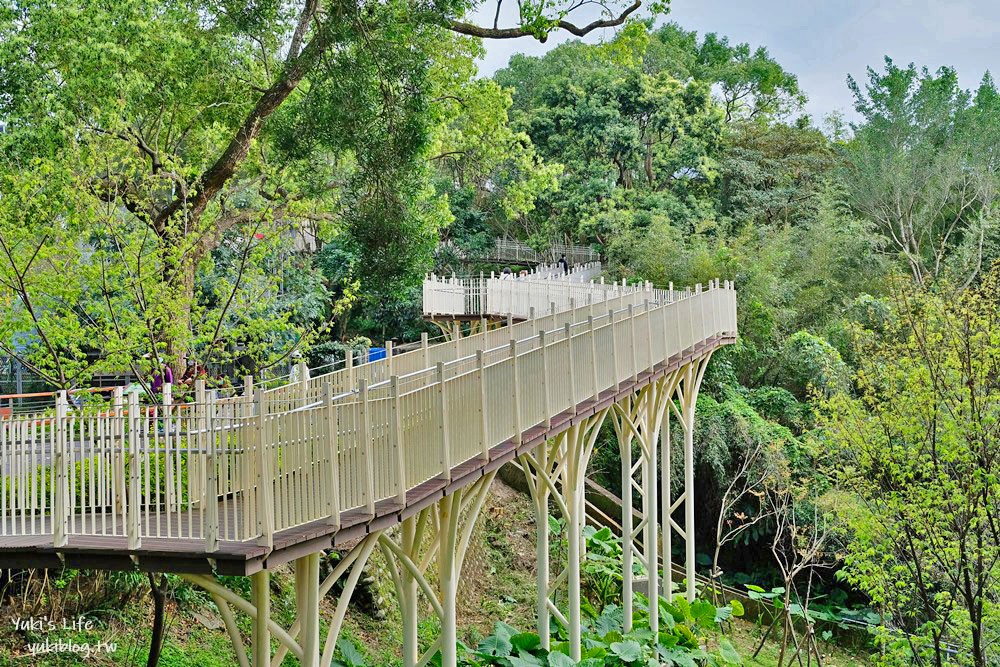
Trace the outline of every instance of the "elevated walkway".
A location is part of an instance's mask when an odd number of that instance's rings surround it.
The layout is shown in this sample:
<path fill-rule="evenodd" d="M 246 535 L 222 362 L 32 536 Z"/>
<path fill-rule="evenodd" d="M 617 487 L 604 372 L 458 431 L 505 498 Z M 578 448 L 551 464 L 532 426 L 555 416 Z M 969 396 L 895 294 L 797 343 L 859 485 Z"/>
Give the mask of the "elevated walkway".
<path fill-rule="evenodd" d="M 53 412 L 0 418 L 0 567 L 76 567 L 205 573 L 246 574 L 380 530 L 412 514 L 689 361 L 735 340 L 735 292 L 729 283 L 679 291 L 579 283 L 580 291 L 558 296 L 569 309 L 555 310 L 518 323 L 314 377 L 245 396 L 214 400 L 201 388 L 195 404 L 140 405 L 135 397 L 104 410 L 70 411 L 62 397 Z M 534 301 L 533 281 L 509 281 L 517 298 L 497 307 L 509 314 L 558 297 L 551 290 Z"/>

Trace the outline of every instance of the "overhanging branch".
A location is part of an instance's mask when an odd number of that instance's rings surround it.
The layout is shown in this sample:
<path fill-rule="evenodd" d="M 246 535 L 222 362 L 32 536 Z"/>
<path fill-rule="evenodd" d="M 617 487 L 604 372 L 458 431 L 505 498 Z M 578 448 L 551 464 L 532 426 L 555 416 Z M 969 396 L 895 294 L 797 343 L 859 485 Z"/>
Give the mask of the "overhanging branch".
<path fill-rule="evenodd" d="M 461 21 L 453 20 L 446 25 L 451 30 L 458 33 L 487 39 L 510 39 L 530 36 L 535 37 L 544 42 L 547 36 L 539 36 L 530 29 L 523 27 L 502 28 L 494 27 L 484 27 Z M 579 26 L 566 20 L 559 20 L 554 23 L 554 27 L 568 32 L 578 37 L 582 37 L 595 30 L 603 28 L 616 27 L 622 25 L 628 17 L 641 7 L 641 0 L 636 0 L 632 4 L 615 17 L 596 20 L 583 26 Z"/>

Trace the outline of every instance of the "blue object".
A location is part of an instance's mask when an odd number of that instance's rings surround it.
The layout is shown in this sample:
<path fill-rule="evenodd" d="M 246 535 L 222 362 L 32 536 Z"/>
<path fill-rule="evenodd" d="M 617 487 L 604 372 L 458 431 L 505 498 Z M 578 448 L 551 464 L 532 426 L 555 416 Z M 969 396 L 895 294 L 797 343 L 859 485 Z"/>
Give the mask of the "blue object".
<path fill-rule="evenodd" d="M 370 347 L 368 354 L 368 362 L 371 362 L 386 358 L 387 355 L 386 348 L 382 347 Z"/>

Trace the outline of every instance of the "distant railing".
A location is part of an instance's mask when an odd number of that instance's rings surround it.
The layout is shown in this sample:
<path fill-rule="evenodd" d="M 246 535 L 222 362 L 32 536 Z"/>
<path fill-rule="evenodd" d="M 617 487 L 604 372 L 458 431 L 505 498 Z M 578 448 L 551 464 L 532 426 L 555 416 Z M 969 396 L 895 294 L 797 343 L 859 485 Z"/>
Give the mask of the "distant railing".
<path fill-rule="evenodd" d="M 553 304 L 560 311 L 570 309 L 573 302 L 583 303 L 589 298 L 599 301 L 604 300 L 603 292 L 607 291 L 601 282 L 598 286 L 593 282 L 601 275 L 602 269 L 600 262 L 576 265 L 566 272 L 561 266 L 540 265 L 536 270 L 524 275 L 506 274 L 493 272 L 470 277 L 440 277 L 430 273 L 423 282 L 423 296 L 424 314 L 428 316 L 512 316 L 519 319 L 533 318 L 535 313 L 548 313 Z"/>
<path fill-rule="evenodd" d="M 659 290 L 646 285 L 594 291 L 603 297 L 561 312 L 412 351 L 314 377 L 305 372 L 293 384 L 217 400 L 199 384 L 194 404 L 141 405 L 135 392 L 126 400 L 117 392 L 111 408 L 70 412 L 62 392 L 52 413 L 0 418 L 0 548 L 11 536 L 43 536 L 58 548 L 77 535 L 125 538 L 129 549 L 138 549 L 146 538 L 199 540 L 207 553 L 216 550 L 219 541 L 256 541 L 269 547 L 276 532 L 321 520 L 336 530 L 343 511 L 359 508 L 370 516 L 381 500 L 405 504 L 407 491 L 432 478 L 450 479 L 452 467 L 471 459 L 487 460 L 491 448 L 510 439 L 519 443 L 525 431 L 606 391 L 637 380 L 639 374 L 713 337 L 736 334 L 736 294 L 731 284 L 712 282 L 707 289 Z"/>
<path fill-rule="evenodd" d="M 574 245 L 557 243 L 549 245 L 547 249 L 540 251 L 536 250 L 524 242 L 505 238 L 496 238 L 491 248 L 481 253 L 468 253 L 453 244 L 444 244 L 464 259 L 475 259 L 486 262 L 518 264 L 541 264 L 545 263 L 554 264 L 564 255 L 569 264 L 581 264 L 600 261 L 600 254 L 588 246 Z"/>

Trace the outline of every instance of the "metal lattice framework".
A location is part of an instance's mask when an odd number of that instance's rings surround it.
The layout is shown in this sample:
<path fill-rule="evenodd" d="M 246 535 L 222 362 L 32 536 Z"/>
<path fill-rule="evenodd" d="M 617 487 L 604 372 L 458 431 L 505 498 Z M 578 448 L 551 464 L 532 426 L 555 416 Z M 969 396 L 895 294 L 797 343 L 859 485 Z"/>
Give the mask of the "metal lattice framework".
<path fill-rule="evenodd" d="M 626 548 L 625 607 L 631 624 L 633 557 L 656 579 L 659 546 L 669 555 L 674 532 L 685 540 L 688 581 L 694 581 L 693 408 L 711 351 L 736 339 L 735 291 L 729 283 L 679 290 L 585 282 L 555 308 L 554 292 L 545 293 L 548 311 L 529 310 L 527 320 L 463 335 L 457 327 L 452 339 L 373 361 L 314 376 L 302 365 L 293 382 L 266 391 L 246 382 L 244 395 L 218 399 L 200 383 L 193 403 L 173 404 L 168 388 L 161 403 L 142 406 L 136 396 L 117 393 L 107 408 L 72 410 L 61 394 L 53 411 L 0 419 L 0 567 L 70 566 L 179 572 L 215 598 L 241 665 L 279 664 L 289 652 L 307 666 L 330 665 L 349 598 L 372 551 L 378 547 L 388 560 L 404 618 L 404 664 L 421 665 L 440 649 L 444 666 L 455 665 L 455 601 L 471 532 L 498 467 L 516 458 L 522 463 L 531 491 L 538 529 L 538 624 L 547 646 L 550 616 L 567 627 L 572 657 L 580 657 L 580 573 L 586 470 L 602 423 L 610 417 L 622 444 L 623 486 L 642 498 L 642 520 L 632 526 L 631 511 L 622 511 L 626 535 L 644 535 L 639 549 Z M 294 562 L 298 614 L 291 628 L 281 628 L 270 615 L 269 572 Z M 568 557 L 551 578 L 547 540 L 550 507 L 566 518 Z M 685 487 L 676 495 L 670 481 L 670 413 L 684 429 Z M 418 597 L 426 601 L 441 623 L 441 637 L 421 654 L 417 641 Z M 318 601 L 340 580 L 344 590 L 322 639 Z M 211 573 L 251 576 L 253 592 L 249 600 L 220 584 Z M 324 582 L 319 580 L 320 553 L 338 545 L 349 549 Z M 537 280 L 509 281 L 512 296 L 529 305 L 538 295 Z M 243 644 L 233 612 L 254 618 L 250 650 Z M 650 624 L 656 628 L 658 607 L 650 603 Z M 668 567 L 661 588 L 672 596 Z M 684 528 L 673 517 L 683 506 Z M 657 487 L 657 461 L 664 467 Z"/>

